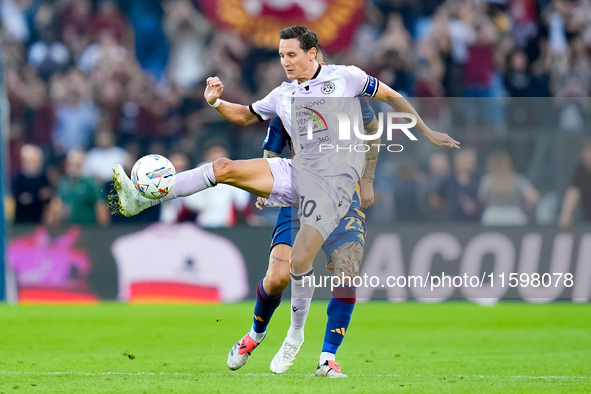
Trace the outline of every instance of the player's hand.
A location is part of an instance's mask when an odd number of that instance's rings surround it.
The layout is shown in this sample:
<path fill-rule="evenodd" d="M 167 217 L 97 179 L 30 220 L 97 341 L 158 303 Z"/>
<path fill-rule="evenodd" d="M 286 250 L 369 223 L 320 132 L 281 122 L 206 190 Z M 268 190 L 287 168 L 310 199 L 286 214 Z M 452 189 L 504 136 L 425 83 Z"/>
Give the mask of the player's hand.
<path fill-rule="evenodd" d="M 446 133 L 438 132 L 433 130 L 427 137 L 434 145 L 442 147 L 446 147 L 458 149 L 460 148 L 460 143 L 451 137 Z"/>
<path fill-rule="evenodd" d="M 374 203 L 374 190 L 373 181 L 365 179 L 361 179 L 360 184 L 361 206 L 362 210 L 368 208 Z"/>
<path fill-rule="evenodd" d="M 257 200 L 255 204 L 256 208 L 260 210 L 263 210 L 264 206 L 265 207 L 268 200 L 265 199 L 261 197 L 257 197 Z"/>
<path fill-rule="evenodd" d="M 209 77 L 206 81 L 207 86 L 204 92 L 204 97 L 207 102 L 212 106 L 221 95 L 223 91 L 223 85 L 220 79 L 216 76 L 214 77 Z"/>

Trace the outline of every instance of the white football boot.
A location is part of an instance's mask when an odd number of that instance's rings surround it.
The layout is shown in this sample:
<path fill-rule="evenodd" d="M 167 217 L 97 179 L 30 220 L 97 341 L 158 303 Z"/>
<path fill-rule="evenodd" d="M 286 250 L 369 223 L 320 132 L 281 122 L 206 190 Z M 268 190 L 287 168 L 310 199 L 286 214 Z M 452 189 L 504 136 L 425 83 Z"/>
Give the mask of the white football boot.
<path fill-rule="evenodd" d="M 299 352 L 304 342 L 303 338 L 299 342 L 293 339 L 289 336 L 287 336 L 284 341 L 281 347 L 277 353 L 274 357 L 270 365 L 270 369 L 273 373 L 280 374 L 285 372 L 289 370 L 294 363 Z"/>
<path fill-rule="evenodd" d="M 124 216 L 129 217 L 136 215 L 151 206 L 151 201 L 141 196 L 134 186 L 132 182 L 125 172 L 123 168 L 119 163 L 113 169 L 114 174 L 113 178 L 114 182 L 114 186 L 118 196 L 120 211 Z"/>
<path fill-rule="evenodd" d="M 318 364 L 316 372 L 317 377 L 340 378 L 345 378 L 348 376 L 342 373 L 339 365 L 336 361 L 332 360 L 328 360 L 323 364 Z"/>

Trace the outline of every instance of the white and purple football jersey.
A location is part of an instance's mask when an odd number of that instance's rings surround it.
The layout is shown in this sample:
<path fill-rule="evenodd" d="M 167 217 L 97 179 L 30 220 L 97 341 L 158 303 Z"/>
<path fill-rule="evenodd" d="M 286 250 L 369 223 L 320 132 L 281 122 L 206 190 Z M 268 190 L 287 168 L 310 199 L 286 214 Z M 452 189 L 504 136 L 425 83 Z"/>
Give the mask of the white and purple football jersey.
<path fill-rule="evenodd" d="M 286 130 L 292 138 L 295 155 L 292 166 L 302 166 L 312 170 L 322 176 L 333 176 L 347 174 L 358 182 L 362 173 L 365 160 L 365 151 L 360 149 L 364 141 L 360 140 L 351 129 L 355 128 L 363 133 L 364 127 L 359 102 L 356 96 L 374 96 L 378 89 L 379 81 L 355 66 L 328 65 L 319 67 L 317 73 L 311 80 L 299 84 L 296 80 L 284 83 L 275 89 L 264 98 L 250 105 L 251 111 L 262 121 L 276 116 L 280 117 Z M 340 129 L 347 126 L 343 120 L 345 113 L 349 122 L 349 138 L 340 138 Z M 312 128 L 311 134 L 308 129 L 311 124 Z"/>

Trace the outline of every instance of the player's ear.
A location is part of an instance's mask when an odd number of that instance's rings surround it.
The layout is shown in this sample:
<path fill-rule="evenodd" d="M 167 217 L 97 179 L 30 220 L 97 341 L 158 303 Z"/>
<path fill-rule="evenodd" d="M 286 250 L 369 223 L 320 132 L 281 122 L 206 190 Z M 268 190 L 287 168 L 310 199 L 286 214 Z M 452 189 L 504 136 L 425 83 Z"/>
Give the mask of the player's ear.
<path fill-rule="evenodd" d="M 312 47 L 309 51 L 308 53 L 311 59 L 315 59 L 317 54 L 317 49 L 314 47 Z"/>

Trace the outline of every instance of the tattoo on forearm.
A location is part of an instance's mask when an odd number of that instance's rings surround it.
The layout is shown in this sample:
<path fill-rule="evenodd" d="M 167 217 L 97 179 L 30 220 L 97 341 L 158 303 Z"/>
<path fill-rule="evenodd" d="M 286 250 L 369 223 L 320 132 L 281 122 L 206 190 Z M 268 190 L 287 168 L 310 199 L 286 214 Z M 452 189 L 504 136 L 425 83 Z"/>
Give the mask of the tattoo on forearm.
<path fill-rule="evenodd" d="M 269 158 L 280 157 L 281 155 L 280 153 L 272 152 L 273 151 L 264 150 L 263 158 Z"/>
<path fill-rule="evenodd" d="M 362 243 L 355 241 L 344 244 L 338 247 L 331 255 L 331 259 L 334 265 L 334 275 L 336 276 L 353 278 L 359 275 L 359 269 L 361 261 L 363 257 L 363 248 Z"/>
<path fill-rule="evenodd" d="M 378 156 L 379 156 L 378 144 L 381 143 L 379 139 L 370 142 L 370 149 L 366 152 L 365 165 L 364 171 L 362 175 L 362 179 L 372 181 L 374 180 Z"/>

